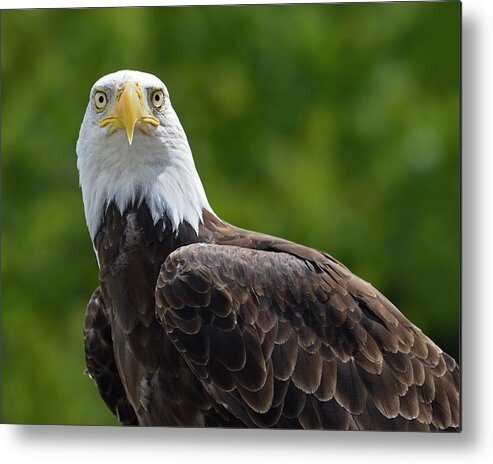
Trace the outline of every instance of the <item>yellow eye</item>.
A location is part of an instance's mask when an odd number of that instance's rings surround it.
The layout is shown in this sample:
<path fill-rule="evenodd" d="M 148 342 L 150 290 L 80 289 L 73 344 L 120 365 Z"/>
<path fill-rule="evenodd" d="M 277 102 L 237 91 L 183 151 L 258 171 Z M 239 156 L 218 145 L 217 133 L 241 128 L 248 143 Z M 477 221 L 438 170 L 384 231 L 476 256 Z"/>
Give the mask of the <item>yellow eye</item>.
<path fill-rule="evenodd" d="M 108 98 L 106 94 L 105 93 L 101 91 L 97 91 L 94 96 L 94 102 L 95 106 L 98 110 L 102 110 L 107 106 L 108 102 Z"/>
<path fill-rule="evenodd" d="M 161 108 L 164 102 L 164 92 L 161 90 L 155 90 L 152 94 L 151 99 L 154 107 L 157 108 Z"/>

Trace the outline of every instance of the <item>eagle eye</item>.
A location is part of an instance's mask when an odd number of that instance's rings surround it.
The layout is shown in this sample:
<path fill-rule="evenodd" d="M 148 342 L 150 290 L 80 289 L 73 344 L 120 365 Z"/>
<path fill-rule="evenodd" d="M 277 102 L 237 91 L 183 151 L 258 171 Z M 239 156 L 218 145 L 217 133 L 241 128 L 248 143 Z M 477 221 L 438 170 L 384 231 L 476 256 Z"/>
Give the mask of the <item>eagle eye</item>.
<path fill-rule="evenodd" d="M 161 90 L 155 90 L 152 94 L 151 98 L 153 106 L 158 109 L 161 108 L 164 102 L 164 92 Z"/>
<path fill-rule="evenodd" d="M 103 92 L 101 91 L 97 91 L 94 96 L 94 102 L 96 109 L 100 111 L 104 109 L 107 105 L 108 103 L 108 99 L 107 95 Z"/>

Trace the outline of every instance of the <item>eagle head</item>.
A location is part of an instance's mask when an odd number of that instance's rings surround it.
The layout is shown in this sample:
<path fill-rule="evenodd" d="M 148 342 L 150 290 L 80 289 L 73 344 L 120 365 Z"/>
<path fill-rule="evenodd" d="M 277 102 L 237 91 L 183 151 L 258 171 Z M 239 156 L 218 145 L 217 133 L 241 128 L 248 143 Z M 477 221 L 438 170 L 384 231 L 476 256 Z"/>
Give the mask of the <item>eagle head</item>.
<path fill-rule="evenodd" d="M 180 132 L 179 124 L 170 103 L 168 90 L 162 81 L 154 75 L 138 71 L 130 71 L 126 70 L 116 72 L 103 77 L 96 82 L 91 89 L 89 101 L 81 130 L 86 129 L 90 131 L 81 131 L 81 135 L 88 137 L 93 136 L 101 141 L 114 144 L 120 142 L 124 134 L 130 147 L 136 135 L 160 138 L 169 130 Z M 107 139 L 115 133 L 116 137 L 111 140 Z"/>
<path fill-rule="evenodd" d="M 123 213 L 130 204 L 146 202 L 156 223 L 165 213 L 175 230 L 185 220 L 197 230 L 204 208 L 210 208 L 194 164 L 190 147 L 185 133 L 171 103 L 168 90 L 162 81 L 154 75 L 138 71 L 123 70 L 107 75 L 99 79 L 92 87 L 77 143 L 77 161 L 87 223 L 93 239 L 97 233 L 105 206 L 114 202 Z"/>

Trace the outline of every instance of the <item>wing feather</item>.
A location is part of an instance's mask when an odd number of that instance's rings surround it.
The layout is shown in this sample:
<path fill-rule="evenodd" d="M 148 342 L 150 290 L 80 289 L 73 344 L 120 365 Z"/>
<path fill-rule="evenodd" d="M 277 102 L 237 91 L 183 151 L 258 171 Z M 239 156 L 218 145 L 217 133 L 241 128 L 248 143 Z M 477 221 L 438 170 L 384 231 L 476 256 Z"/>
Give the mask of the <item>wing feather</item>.
<path fill-rule="evenodd" d="M 108 321 L 105 307 L 100 288 L 97 288 L 91 297 L 87 307 L 84 328 L 84 341 L 87 372 L 95 382 L 102 398 L 121 423 L 125 425 L 137 425 L 138 421 L 135 412 L 126 395 L 115 361 L 112 342 L 111 327 Z"/>
<path fill-rule="evenodd" d="M 164 327 L 191 368 L 217 402 L 228 406 L 246 425 L 253 424 L 262 427 L 291 427 L 348 429 L 355 428 L 389 430 L 439 430 L 459 427 L 459 370 L 454 360 L 445 354 L 375 289 L 328 256 L 300 246 L 281 241 L 255 240 L 250 237 L 239 246 L 234 238 L 220 245 L 195 244 L 180 248 L 169 256 L 162 268 L 156 291 L 156 312 Z M 260 244 L 265 249 L 254 249 Z"/>

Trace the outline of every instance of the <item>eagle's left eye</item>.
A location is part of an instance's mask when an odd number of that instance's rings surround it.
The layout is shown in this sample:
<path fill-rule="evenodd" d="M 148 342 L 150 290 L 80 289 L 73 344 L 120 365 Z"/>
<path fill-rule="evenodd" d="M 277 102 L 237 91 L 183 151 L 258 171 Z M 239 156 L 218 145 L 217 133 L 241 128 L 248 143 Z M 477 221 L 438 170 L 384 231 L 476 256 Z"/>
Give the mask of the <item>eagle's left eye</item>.
<path fill-rule="evenodd" d="M 152 94 L 151 99 L 154 107 L 157 108 L 161 108 L 164 102 L 164 94 L 162 90 L 155 90 Z"/>

